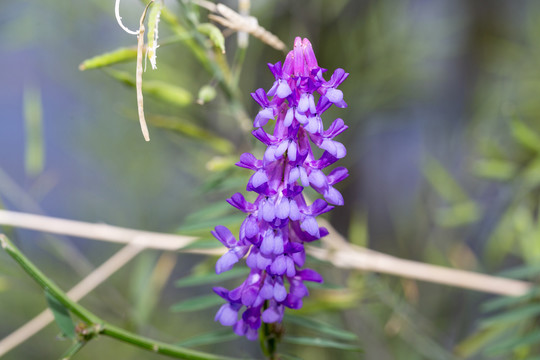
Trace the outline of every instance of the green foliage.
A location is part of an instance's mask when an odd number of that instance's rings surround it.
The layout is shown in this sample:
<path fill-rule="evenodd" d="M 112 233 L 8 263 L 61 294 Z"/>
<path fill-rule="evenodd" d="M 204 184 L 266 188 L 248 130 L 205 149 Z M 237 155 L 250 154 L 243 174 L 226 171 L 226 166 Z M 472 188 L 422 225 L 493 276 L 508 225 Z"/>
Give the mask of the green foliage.
<path fill-rule="evenodd" d="M 202 34 L 208 37 L 209 39 L 216 48 L 223 53 L 225 53 L 225 40 L 223 35 L 221 31 L 218 27 L 211 23 L 202 23 L 197 25 L 197 30 Z"/>
<path fill-rule="evenodd" d="M 64 337 L 74 340 L 76 337 L 75 326 L 68 310 L 64 305 L 60 302 L 49 292 L 45 290 L 45 295 L 47 302 L 49 308 L 54 315 L 55 321 Z"/>
<path fill-rule="evenodd" d="M 27 175 L 34 176 L 39 175 L 43 170 L 44 166 L 45 150 L 43 135 L 43 122 L 41 93 L 39 89 L 32 87 L 25 88 L 23 99 L 23 108 L 25 124 L 26 140 L 25 167 Z"/>
<path fill-rule="evenodd" d="M 479 323 L 478 330 L 460 343 L 456 348 L 456 353 L 465 358 L 481 353 L 489 358 L 496 357 L 516 360 L 529 359 L 540 351 L 538 345 L 540 338 L 540 332 L 538 325 L 540 318 L 540 288 L 536 285 L 527 293 L 521 296 L 511 297 L 501 297 L 490 300 L 482 304 L 483 313 L 491 313 Z M 530 279 L 538 277 L 539 269 L 537 265 L 531 266 L 522 266 L 504 272 L 504 276 Z"/>
<path fill-rule="evenodd" d="M 224 303 L 223 299 L 218 296 L 214 294 L 206 295 L 195 297 L 189 299 L 175 304 L 171 306 L 171 312 L 188 312 L 207 309 L 218 305 Z"/>
<path fill-rule="evenodd" d="M 137 56 L 137 51 L 136 47 L 124 47 L 103 54 L 97 55 L 89 59 L 83 61 L 79 66 L 80 71 L 86 70 L 95 69 L 112 65 L 124 62 L 135 61 Z"/>

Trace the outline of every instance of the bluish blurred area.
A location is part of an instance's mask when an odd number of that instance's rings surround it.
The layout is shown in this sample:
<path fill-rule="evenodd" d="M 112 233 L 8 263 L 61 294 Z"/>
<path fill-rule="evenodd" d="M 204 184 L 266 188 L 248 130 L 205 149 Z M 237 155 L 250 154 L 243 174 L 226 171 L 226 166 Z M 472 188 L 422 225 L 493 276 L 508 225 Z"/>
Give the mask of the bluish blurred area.
<path fill-rule="evenodd" d="M 338 0 L 268 1 L 252 1 L 250 13 L 291 48 L 295 35 L 310 38 L 320 64 L 331 72 L 339 66 L 351 74 L 341 87 L 349 108 L 329 110 L 324 121 L 327 126 L 336 117 L 342 117 L 350 128 L 339 139 L 347 145 L 348 155 L 340 164 L 348 167 L 351 175 L 340 187 L 347 205 L 334 211 L 329 220 L 352 242 L 407 259 L 483 272 L 495 272 L 513 264 L 532 263 L 540 257 L 535 228 L 538 203 L 536 177 L 519 172 L 535 163 L 536 154 L 523 138 L 540 130 L 539 114 L 540 6 L 536 1 L 398 0 Z M 224 156 L 191 136 L 150 125 L 151 142 L 145 143 L 138 124 L 135 89 L 120 83 L 101 70 L 79 71 L 80 62 L 95 55 L 136 44 L 136 38 L 123 32 L 115 22 L 113 1 L 22 1 L 0 2 L 0 207 L 5 209 L 170 233 L 189 224 L 189 215 L 225 198 L 203 189 L 216 174 L 209 164 Z M 383 310 L 369 308 L 370 294 L 363 294 L 356 308 L 339 309 L 334 315 L 344 321 L 354 312 L 349 328 L 364 337 L 366 359 L 452 359 L 452 349 L 472 332 L 481 316 L 478 305 L 487 295 L 390 277 L 387 286 L 423 320 L 419 330 L 406 324 L 406 315 L 389 302 Z M 180 254 L 168 283 L 147 318 L 150 325 L 137 324 L 129 307 L 144 288 L 129 276 L 153 268 L 160 253 L 150 250 L 113 277 L 85 302 L 99 313 L 133 329 L 174 342 L 190 335 L 184 323 L 200 321 L 199 332 L 212 328 L 213 312 L 171 316 L 167 307 L 194 294 L 176 291 L 169 282 L 192 271 L 195 263 L 211 268 L 213 259 Z M 81 239 L 58 238 L 30 231 L 6 229 L 29 255 L 66 290 L 120 247 Z M 223 93 L 206 105 L 171 106 L 147 95 L 144 108 L 150 117 L 160 115 L 195 124 L 237 145 L 238 154 L 246 142 Z M 4 255 L 0 253 L 0 339 L 46 307 L 38 290 Z M 201 86 L 216 83 L 182 42 L 158 48 L 158 70 L 147 70 L 143 78 L 165 81 L 188 90 L 195 99 Z M 282 60 L 285 55 L 251 37 L 239 83 L 243 105 L 251 118 L 259 111 L 249 94 L 261 86 L 268 89 L 273 79 L 265 64 Z M 58 331 L 52 326 L 7 355 L 5 359 L 38 359 L 59 357 L 64 346 L 52 340 Z M 102 339 L 101 353 L 116 359 L 158 359 Z M 135 28 L 143 7 L 140 1 L 123 0 L 122 16 L 128 27 Z M 62 260 L 62 243 L 84 256 L 79 269 L 72 268 L 77 259 Z M 227 59 L 233 61 L 237 38 L 231 34 L 226 37 Z M 38 124 L 30 125 L 25 118 L 32 107 L 42 112 Z M 134 76 L 134 61 L 114 67 Z M 97 345 L 80 353 L 80 359 L 93 358 Z M 323 358 L 335 353 L 306 352 L 305 358 Z M 181 8 L 175 0 L 164 1 L 174 13 Z M 43 161 L 32 157 L 32 146 L 40 148 Z M 164 24 L 159 37 L 168 38 L 173 34 Z M 256 343 L 244 351 L 256 357 Z M 434 347 L 417 345 L 433 339 Z M 237 1 L 223 2 L 236 9 Z M 112 299 L 110 308 L 103 304 Z"/>

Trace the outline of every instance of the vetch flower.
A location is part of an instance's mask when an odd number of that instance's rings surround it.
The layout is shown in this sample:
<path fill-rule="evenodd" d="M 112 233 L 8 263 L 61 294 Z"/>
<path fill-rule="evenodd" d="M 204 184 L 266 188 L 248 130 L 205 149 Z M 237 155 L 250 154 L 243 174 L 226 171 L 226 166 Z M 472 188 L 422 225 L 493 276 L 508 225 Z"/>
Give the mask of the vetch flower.
<path fill-rule="evenodd" d="M 255 340 L 262 322 L 269 323 L 281 323 L 286 308 L 298 309 L 302 307 L 302 299 L 309 294 L 304 281 L 323 282 L 322 276 L 313 270 L 303 268 L 305 260 L 304 243 L 314 241 L 328 234 L 326 229 L 318 225 L 316 217 L 333 209 L 334 205 L 344 205 L 343 197 L 334 185 L 349 176 L 346 168 L 338 167 L 326 174 L 323 170 L 345 156 L 346 150 L 342 143 L 332 140 L 347 128 L 342 119 L 336 119 L 325 131 L 321 116 L 330 106 L 347 107 L 342 91 L 336 88 L 350 75 L 342 69 L 337 69 L 327 82 L 323 76 L 325 69 L 319 67 L 310 42 L 297 36 L 292 50 L 283 62 L 268 65 L 276 80 L 269 90 L 259 89 L 251 95 L 261 108 L 255 118 L 253 135 L 267 147 L 262 160 L 249 153 L 243 154 L 236 165 L 254 171 L 245 190 L 257 193 L 257 199 L 252 203 L 247 201 L 242 194 L 236 192 L 227 202 L 248 215 L 241 226 L 238 241 L 228 229 L 218 225 L 212 233 L 229 251 L 216 262 L 216 273 L 229 270 L 246 255 L 246 264 L 251 270 L 246 280 L 233 291 L 218 287 L 213 290 L 226 301 L 216 315 L 215 320 L 226 326 L 232 326 L 236 334 Z M 308 205 L 303 195 L 303 189 L 310 186 L 324 197 Z M 271 120 L 275 121 L 272 135 L 266 132 L 264 127 Z M 316 159 L 312 148 L 313 144 L 324 152 Z"/>

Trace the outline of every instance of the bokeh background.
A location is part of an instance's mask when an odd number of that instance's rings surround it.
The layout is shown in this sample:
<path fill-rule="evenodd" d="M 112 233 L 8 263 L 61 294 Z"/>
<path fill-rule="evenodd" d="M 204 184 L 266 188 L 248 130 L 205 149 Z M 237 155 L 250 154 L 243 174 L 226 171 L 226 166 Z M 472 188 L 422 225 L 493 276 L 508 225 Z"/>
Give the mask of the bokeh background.
<path fill-rule="evenodd" d="M 321 65 L 329 70 L 342 67 L 351 74 L 341 88 L 350 107 L 328 111 L 326 124 L 341 116 L 350 127 L 340 138 L 348 147 L 348 157 L 340 162 L 350 169 L 351 176 L 339 186 L 347 203 L 329 216 L 331 223 L 352 242 L 406 259 L 494 274 L 516 265 L 533 265 L 540 257 L 540 229 L 538 221 L 540 154 L 540 3 L 536 1 L 402 0 L 327 0 L 277 1 L 253 0 L 250 13 L 291 48 L 295 35 L 310 38 Z M 166 102 L 146 95 L 145 108 L 150 121 L 151 142 L 144 143 L 137 120 L 135 90 L 101 70 L 79 71 L 78 66 L 85 59 L 121 47 L 135 46 L 135 39 L 117 27 L 113 0 L 61 1 L 0 1 L 0 206 L 6 209 L 155 231 L 186 233 L 202 229 L 209 205 L 219 209 L 229 222 L 238 224 L 242 216 L 227 210 L 224 200 L 243 185 L 248 172 L 226 168 L 244 149 L 257 145 L 238 128 L 238 112 L 218 86 L 216 99 L 201 106 L 195 102 L 200 87 L 217 84 L 181 40 L 158 49 L 158 70 L 145 72 L 144 79 L 166 81 L 191 93 L 183 104 Z M 365 354 L 284 344 L 288 352 L 306 359 L 466 359 L 525 358 L 536 350 L 508 355 L 466 350 L 459 346 L 478 331 L 482 303 L 492 297 L 481 293 L 387 276 L 353 274 L 316 263 L 333 289 L 313 289 L 315 296 L 303 312 L 355 333 Z M 217 305 L 201 310 L 170 312 L 171 305 L 210 292 L 211 286 L 176 288 L 173 282 L 192 273 L 209 271 L 216 259 L 198 255 L 168 254 L 148 249 L 80 302 L 113 323 L 134 331 L 174 343 L 219 329 L 213 318 Z M 24 252 L 66 290 L 119 249 L 117 245 L 5 228 Z M 4 337 L 46 307 L 41 291 L 5 254 L 0 254 L 0 337 Z M 283 60 L 284 54 L 251 37 L 239 80 L 240 102 L 251 119 L 259 110 L 248 94 L 260 87 L 269 88 L 273 80 L 265 63 Z M 59 358 L 69 343 L 57 338 L 58 328 L 53 324 L 5 356 L 5 360 Z M 89 343 L 75 358 L 79 359 L 156 359 L 160 357 L 102 337 Z M 257 344 L 239 339 L 199 348 L 235 356 L 261 357 Z M 135 27 L 143 7 L 138 0 L 123 0 L 122 13 L 125 23 Z M 226 36 L 227 60 L 234 61 L 236 35 Z M 116 65 L 112 68 L 134 74 L 134 61 Z M 175 0 L 164 1 L 177 14 L 183 9 Z M 171 272 L 160 273 L 164 262 L 174 263 Z M 159 32 L 164 39 L 172 33 L 164 23 Z M 220 142 L 208 141 L 210 134 L 224 138 Z M 207 21 L 207 11 L 200 10 L 200 21 Z M 235 9 L 236 1 L 224 2 Z M 193 135 L 192 128 L 205 130 Z"/>

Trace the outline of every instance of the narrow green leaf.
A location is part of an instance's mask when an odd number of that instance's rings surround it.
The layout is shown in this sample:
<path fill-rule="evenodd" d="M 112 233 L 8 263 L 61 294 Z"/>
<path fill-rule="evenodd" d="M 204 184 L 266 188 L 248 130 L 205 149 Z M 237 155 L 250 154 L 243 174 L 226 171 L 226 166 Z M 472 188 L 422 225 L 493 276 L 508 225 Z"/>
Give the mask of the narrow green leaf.
<path fill-rule="evenodd" d="M 540 331 L 536 331 L 525 335 L 520 334 L 516 334 L 511 337 L 501 341 L 494 345 L 489 347 L 485 351 L 485 355 L 492 356 L 504 354 L 510 352 L 516 348 L 519 347 L 532 345 L 540 341 Z"/>
<path fill-rule="evenodd" d="M 202 275 L 193 275 L 187 276 L 176 281 L 175 286 L 179 288 L 183 287 L 194 286 L 219 282 L 247 275 L 249 272 L 249 268 L 240 267 L 238 268 L 234 268 L 224 273 L 219 274 L 213 273 L 215 272 Z"/>
<path fill-rule="evenodd" d="M 500 326 L 498 327 L 494 327 L 483 329 L 475 333 L 464 340 L 457 345 L 454 349 L 455 354 L 463 358 L 467 358 L 479 352 L 481 349 L 486 347 L 489 343 L 493 342 L 505 332 L 508 331 L 508 327 L 504 326 Z"/>
<path fill-rule="evenodd" d="M 176 117 L 160 116 L 149 116 L 148 119 L 151 124 L 157 127 L 163 128 L 175 131 L 187 137 L 203 142 L 214 150 L 226 155 L 233 153 L 235 147 L 230 141 L 215 134 L 204 128 Z M 144 84 L 143 89 L 144 91 Z"/>
<path fill-rule="evenodd" d="M 220 330 L 196 336 L 179 342 L 174 345 L 186 347 L 194 347 L 203 345 L 207 345 L 221 343 L 239 339 L 239 336 L 237 335 L 229 329 Z"/>
<path fill-rule="evenodd" d="M 164 82 L 160 81 L 149 81 L 143 81 L 142 91 L 146 93 L 160 99 L 168 102 L 182 107 L 186 106 L 192 103 L 193 101 L 191 93 L 181 87 Z"/>
<path fill-rule="evenodd" d="M 498 324 L 504 324 L 513 323 L 525 320 L 531 318 L 540 314 L 540 304 L 532 304 L 532 305 L 521 307 L 517 309 L 508 311 L 481 321 L 480 326 L 484 328 L 487 327 Z"/>
<path fill-rule="evenodd" d="M 319 347 L 332 348 L 349 351 L 361 352 L 362 350 L 358 345 L 348 344 L 331 340 L 314 337 L 300 337 L 284 336 L 283 341 L 288 343 L 300 345 L 314 346 Z"/>
<path fill-rule="evenodd" d="M 302 317 L 294 315 L 287 314 L 284 318 L 284 322 L 301 326 L 319 333 L 327 335 L 342 340 L 353 341 L 358 339 L 357 335 L 349 331 L 342 329 L 336 327 L 332 325 L 312 318 Z"/>
<path fill-rule="evenodd" d="M 137 56 L 137 51 L 136 47 L 131 47 L 129 48 L 121 48 L 102 54 L 96 56 L 86 60 L 82 62 L 79 66 L 79 70 L 84 71 L 84 70 L 93 69 L 104 67 L 118 63 L 135 60 Z"/>
<path fill-rule="evenodd" d="M 423 168 L 423 172 L 429 183 L 442 198 L 452 204 L 469 201 L 469 197 L 450 173 L 440 162 L 433 157 L 428 157 Z"/>
<path fill-rule="evenodd" d="M 199 210 L 194 211 L 187 215 L 184 219 L 184 223 L 190 224 L 201 221 L 201 219 L 215 219 L 222 216 L 225 216 L 234 212 L 234 208 L 231 205 L 224 201 L 220 201 L 211 204 Z"/>
<path fill-rule="evenodd" d="M 212 294 L 210 295 L 206 295 L 192 298 L 178 303 L 171 306 L 170 310 L 174 312 L 180 312 L 193 311 L 205 309 L 216 306 L 225 302 L 219 295 Z"/>
<path fill-rule="evenodd" d="M 223 53 L 225 53 L 225 40 L 223 35 L 221 31 L 218 27 L 211 23 L 202 23 L 197 26 L 197 30 L 202 34 L 208 37 L 215 47 L 219 49 Z"/>
<path fill-rule="evenodd" d="M 34 176 L 39 174 L 43 171 L 44 165 L 44 153 L 42 105 L 40 90 L 34 87 L 24 88 L 23 104 L 23 108 L 25 124 L 26 146 L 25 159 L 25 168 L 28 175 Z"/>
<path fill-rule="evenodd" d="M 70 315 L 68 309 L 62 304 L 53 296 L 47 291 L 45 291 L 45 295 L 48 305 L 54 316 L 54 318 L 62 333 L 66 337 L 74 340 L 76 336 L 75 327 Z"/>
<path fill-rule="evenodd" d="M 153 80 L 145 80 L 142 84 L 142 92 L 164 101 L 182 107 L 189 105 L 193 101 L 191 93 L 184 89 L 184 88 L 161 81 Z M 107 74 L 121 82 L 132 87 L 135 87 L 135 78 L 126 72 L 112 69 L 105 69 Z"/>
<path fill-rule="evenodd" d="M 442 226 L 449 227 L 455 227 L 465 225 L 474 222 L 480 218 L 480 209 L 475 203 L 471 201 L 461 203 L 457 203 L 453 206 L 446 208 L 438 209 L 435 216 L 437 223 Z"/>
<path fill-rule="evenodd" d="M 473 168 L 473 173 L 478 176 L 489 179 L 500 180 L 508 180 L 512 178 L 515 174 L 517 169 L 515 164 L 507 161 L 495 159 L 484 159 L 476 163 Z"/>
<path fill-rule="evenodd" d="M 540 288 L 535 288 L 528 293 L 521 296 L 513 297 L 502 297 L 491 300 L 484 303 L 481 307 L 483 312 L 489 312 L 493 311 L 509 306 L 522 303 L 530 300 L 540 296 Z"/>
<path fill-rule="evenodd" d="M 503 271 L 498 274 L 498 276 L 519 279 L 526 279 L 535 277 L 540 276 L 540 265 L 525 265 Z"/>
<path fill-rule="evenodd" d="M 532 129 L 528 125 L 521 121 L 517 119 L 513 119 L 510 124 L 511 128 L 511 132 L 513 136 L 521 145 L 534 151 L 540 151 L 540 136 Z"/>

